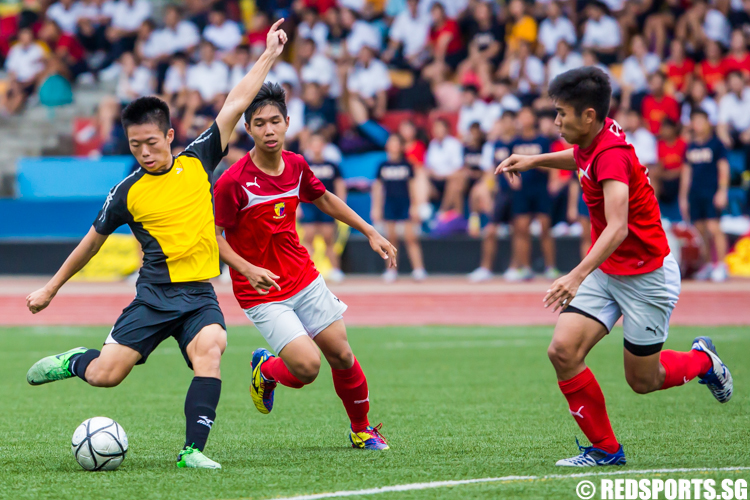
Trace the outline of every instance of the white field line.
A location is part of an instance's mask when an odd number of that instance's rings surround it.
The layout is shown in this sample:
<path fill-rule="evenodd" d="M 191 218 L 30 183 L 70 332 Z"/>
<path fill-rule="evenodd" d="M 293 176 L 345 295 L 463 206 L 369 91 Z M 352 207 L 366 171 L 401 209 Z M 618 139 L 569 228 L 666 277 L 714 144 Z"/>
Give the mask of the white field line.
<path fill-rule="evenodd" d="M 715 472 L 728 471 L 743 471 L 750 470 L 746 465 L 737 467 L 707 468 L 681 468 L 637 470 L 625 470 L 606 472 L 596 472 L 565 474 L 555 474 L 540 476 L 529 475 L 525 476 L 510 476 L 447 481 L 439 481 L 423 483 L 414 483 L 358 490 L 353 490 L 275 498 L 274 500 L 313 500 L 329 498 L 358 496 L 448 487 L 482 483 L 500 483 L 518 481 L 544 481 L 552 479 L 570 479 L 600 476 L 635 475 L 675 473 Z"/>

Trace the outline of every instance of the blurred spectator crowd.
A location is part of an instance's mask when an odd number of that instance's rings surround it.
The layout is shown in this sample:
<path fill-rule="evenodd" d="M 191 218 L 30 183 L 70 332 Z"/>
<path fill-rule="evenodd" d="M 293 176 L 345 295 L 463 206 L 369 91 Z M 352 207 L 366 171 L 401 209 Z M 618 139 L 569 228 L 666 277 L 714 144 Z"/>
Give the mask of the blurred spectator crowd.
<path fill-rule="evenodd" d="M 128 147 L 118 119 L 121 107 L 141 95 L 159 94 L 171 105 L 178 152 L 213 120 L 229 90 L 252 66 L 264 49 L 266 34 L 273 20 L 283 16 L 291 41 L 267 78 L 286 87 L 290 121 L 286 148 L 307 154 L 315 137 L 323 138 L 322 156 L 338 164 L 345 155 L 384 150 L 389 134 L 400 134 L 404 156 L 414 169 L 410 217 L 425 230 L 487 234 L 512 226 L 515 235 L 540 234 L 548 273 L 554 276 L 554 236 L 586 232 L 584 208 L 580 210 L 578 182 L 566 172 L 542 173 L 546 189 L 534 197 L 547 199 L 521 209 L 502 195 L 518 189 L 493 176 L 494 166 L 513 152 L 538 153 L 568 148 L 556 131 L 554 107 L 546 95 L 547 84 L 558 74 L 580 66 L 598 66 L 610 76 L 614 92 L 610 115 L 619 122 L 649 173 L 667 219 L 678 221 L 687 214 L 680 209 L 678 179 L 694 134 L 691 113 L 700 108 L 725 152 L 735 153 L 730 183 L 735 188 L 742 186 L 750 149 L 750 0 L 588 0 L 491 2 L 474 0 L 190 0 L 168 4 L 137 0 L 9 1 L 0 9 L 0 56 L 7 75 L 0 89 L 0 114 L 20 113 L 26 102 L 52 74 L 73 83 L 108 83 L 116 91 L 98 105 L 95 148 L 105 154 L 128 154 Z M 241 123 L 231 142 L 228 164 L 237 160 L 253 146 Z M 513 269 L 523 278 L 529 267 L 525 240 L 514 243 Z M 738 215 L 748 203 L 741 199 L 728 202 L 727 210 Z"/>

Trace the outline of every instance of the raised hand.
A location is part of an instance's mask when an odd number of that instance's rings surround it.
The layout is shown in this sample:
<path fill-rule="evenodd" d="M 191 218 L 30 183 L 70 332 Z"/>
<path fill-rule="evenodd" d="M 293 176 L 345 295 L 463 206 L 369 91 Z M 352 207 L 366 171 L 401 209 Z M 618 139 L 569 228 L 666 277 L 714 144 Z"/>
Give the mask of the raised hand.
<path fill-rule="evenodd" d="M 513 182 L 516 177 L 520 176 L 520 173 L 530 170 L 531 168 L 535 168 L 535 160 L 536 156 L 513 154 L 499 164 L 495 171 L 495 175 L 505 174 L 510 182 Z"/>
<path fill-rule="evenodd" d="M 287 35 L 284 30 L 278 28 L 283 23 L 285 19 L 281 18 L 274 23 L 267 34 L 267 45 L 266 50 L 270 52 L 274 57 L 278 57 L 281 54 L 288 39 Z"/>

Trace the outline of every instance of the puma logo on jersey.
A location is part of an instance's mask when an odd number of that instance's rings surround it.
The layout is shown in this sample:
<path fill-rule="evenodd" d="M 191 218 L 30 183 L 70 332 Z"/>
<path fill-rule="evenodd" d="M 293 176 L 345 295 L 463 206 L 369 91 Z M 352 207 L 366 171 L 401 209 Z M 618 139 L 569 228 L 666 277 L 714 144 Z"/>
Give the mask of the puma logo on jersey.
<path fill-rule="evenodd" d="M 252 183 L 251 182 L 247 182 L 246 185 L 246 187 L 254 186 L 260 188 L 259 184 L 257 182 L 257 175 Z"/>
<path fill-rule="evenodd" d="M 199 420 L 196 422 L 199 424 L 205 425 L 206 426 L 210 428 L 208 429 L 212 428 L 212 424 L 215 422 L 206 416 L 199 416 Z"/>
<path fill-rule="evenodd" d="M 578 173 L 579 181 L 584 177 L 585 177 L 590 180 L 591 180 L 591 178 L 589 174 L 589 169 L 590 171 L 591 164 L 589 164 L 584 171 L 584 169 L 579 169 Z"/>
<path fill-rule="evenodd" d="M 571 414 L 571 415 L 579 417 L 582 419 L 584 419 L 584 417 L 581 412 L 584 407 L 585 406 L 581 406 L 577 411 L 573 411 L 572 409 L 569 409 L 569 411 Z"/>

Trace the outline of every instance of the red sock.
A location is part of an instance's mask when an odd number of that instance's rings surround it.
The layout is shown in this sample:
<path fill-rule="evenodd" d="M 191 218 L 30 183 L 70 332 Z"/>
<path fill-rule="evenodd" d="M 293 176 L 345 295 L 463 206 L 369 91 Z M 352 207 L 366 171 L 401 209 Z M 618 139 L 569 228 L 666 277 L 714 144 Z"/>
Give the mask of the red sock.
<path fill-rule="evenodd" d="M 586 368 L 583 372 L 568 380 L 558 382 L 561 390 L 568 402 L 570 411 L 578 425 L 594 447 L 610 453 L 618 452 L 619 444 L 612 429 L 607 413 L 605 400 L 599 385 L 590 369 Z"/>
<path fill-rule="evenodd" d="M 350 419 L 353 432 L 359 432 L 364 431 L 369 425 L 368 417 L 369 407 L 369 393 L 366 378 L 360 366 L 359 362 L 355 358 L 353 366 L 348 369 L 340 370 L 332 369 L 332 374 L 334 386 L 337 394 L 342 401 Z"/>
<path fill-rule="evenodd" d="M 302 388 L 305 384 L 293 375 L 280 357 L 272 357 L 261 365 L 261 372 L 265 378 L 273 380 L 282 385 L 293 388 Z"/>
<path fill-rule="evenodd" d="M 666 374 L 662 390 L 685 384 L 697 376 L 706 374 L 713 366 L 710 356 L 704 352 L 695 350 L 691 350 L 687 352 L 681 352 L 670 350 L 665 350 L 660 352 L 660 361 L 665 370 Z"/>

